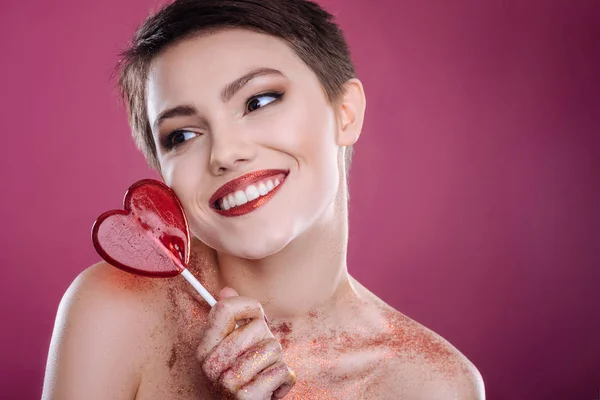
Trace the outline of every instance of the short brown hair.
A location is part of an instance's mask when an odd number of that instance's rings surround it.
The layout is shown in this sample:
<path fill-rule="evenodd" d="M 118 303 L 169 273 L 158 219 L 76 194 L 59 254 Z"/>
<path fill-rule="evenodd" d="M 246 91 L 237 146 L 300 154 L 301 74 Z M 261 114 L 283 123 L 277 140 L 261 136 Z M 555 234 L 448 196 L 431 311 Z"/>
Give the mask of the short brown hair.
<path fill-rule="evenodd" d="M 134 140 L 152 168 L 160 170 L 156 149 L 147 114 L 146 103 L 146 83 L 150 62 L 169 46 L 188 38 L 205 33 L 210 33 L 229 28 L 242 28 L 280 38 L 286 41 L 291 48 L 317 76 L 331 104 L 336 104 L 344 93 L 344 83 L 355 76 L 355 69 L 350 57 L 349 49 L 341 30 L 333 20 L 333 16 L 314 2 L 307 0 L 175 0 L 147 18 L 135 34 L 129 46 L 123 53 L 117 69 L 119 76 L 118 85 L 127 110 Z M 346 151 L 346 166 L 348 171 L 353 151 L 351 146 Z"/>

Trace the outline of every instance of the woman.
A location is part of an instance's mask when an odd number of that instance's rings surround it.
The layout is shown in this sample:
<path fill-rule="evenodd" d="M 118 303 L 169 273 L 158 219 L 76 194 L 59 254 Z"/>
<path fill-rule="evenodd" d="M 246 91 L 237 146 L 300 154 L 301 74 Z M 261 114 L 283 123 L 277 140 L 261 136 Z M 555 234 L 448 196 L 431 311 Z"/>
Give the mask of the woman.
<path fill-rule="evenodd" d="M 158 11 L 139 29 L 120 66 L 121 85 L 136 142 L 149 161 L 178 196 L 186 213 L 195 242 L 190 269 L 220 301 L 210 310 L 183 279 L 158 280 L 130 275 L 101 262 L 82 273 L 67 291 L 60 306 L 52 340 L 43 395 L 45 399 L 193 399 L 216 398 L 259 399 L 284 398 L 317 399 L 483 399 L 483 383 L 477 369 L 447 341 L 388 306 L 348 275 L 346 261 L 348 225 L 347 206 L 347 176 L 352 147 L 360 135 L 366 103 L 361 82 L 355 76 L 347 46 L 331 15 L 306 0 L 225 1 L 179 0 Z"/>

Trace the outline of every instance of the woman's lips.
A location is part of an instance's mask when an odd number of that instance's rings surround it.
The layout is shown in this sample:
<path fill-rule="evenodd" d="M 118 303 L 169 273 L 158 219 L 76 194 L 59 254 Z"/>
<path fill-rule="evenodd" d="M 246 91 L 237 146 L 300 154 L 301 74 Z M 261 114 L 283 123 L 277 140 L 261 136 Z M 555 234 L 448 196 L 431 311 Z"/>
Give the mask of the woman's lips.
<path fill-rule="evenodd" d="M 288 170 L 281 170 L 263 170 L 251 172 L 243 175 L 227 183 L 217 190 L 209 200 L 210 206 L 218 213 L 224 216 L 238 216 L 246 214 L 260 207 L 270 200 L 279 189 L 290 171 Z"/>

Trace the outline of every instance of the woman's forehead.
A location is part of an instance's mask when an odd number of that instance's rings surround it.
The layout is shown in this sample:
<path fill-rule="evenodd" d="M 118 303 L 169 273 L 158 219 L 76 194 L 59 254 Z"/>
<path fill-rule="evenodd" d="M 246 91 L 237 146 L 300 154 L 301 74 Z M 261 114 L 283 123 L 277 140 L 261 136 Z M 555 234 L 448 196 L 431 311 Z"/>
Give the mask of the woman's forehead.
<path fill-rule="evenodd" d="M 274 69 L 281 72 L 281 76 L 273 75 L 265 79 L 282 81 L 283 79 L 299 83 L 306 88 L 310 85 L 319 85 L 317 77 L 284 41 L 272 36 L 241 29 L 232 29 L 186 39 L 167 49 L 157 57 L 150 66 L 146 90 L 149 104 L 148 112 L 151 113 L 151 109 L 161 109 L 164 103 L 170 104 L 202 98 L 216 101 L 225 86 L 251 71 L 262 68 Z"/>
<path fill-rule="evenodd" d="M 230 29 L 196 36 L 181 41 L 169 47 L 152 61 L 149 77 L 155 79 L 159 75 L 179 75 L 189 73 L 211 80 L 215 80 L 222 76 L 229 78 L 257 67 L 268 67 L 280 70 L 287 76 L 292 76 L 306 66 L 285 41 L 273 36 L 242 29 Z"/>

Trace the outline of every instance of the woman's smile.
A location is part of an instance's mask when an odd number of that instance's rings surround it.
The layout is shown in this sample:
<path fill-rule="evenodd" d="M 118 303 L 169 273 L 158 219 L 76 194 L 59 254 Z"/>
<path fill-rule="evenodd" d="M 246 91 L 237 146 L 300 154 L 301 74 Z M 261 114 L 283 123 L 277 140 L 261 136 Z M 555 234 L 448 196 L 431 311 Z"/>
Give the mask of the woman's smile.
<path fill-rule="evenodd" d="M 243 215 L 252 212 L 268 202 L 274 196 L 289 173 L 289 170 L 273 169 L 269 170 L 260 170 L 247 173 L 226 183 L 217 190 L 209 200 L 210 207 L 219 214 L 226 217 L 231 217 Z"/>

